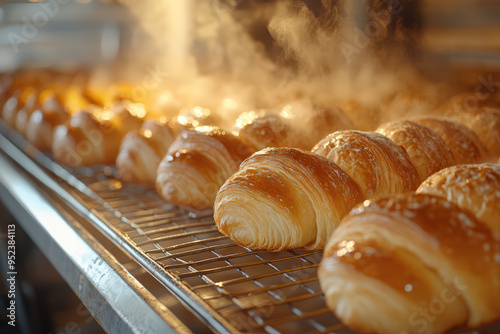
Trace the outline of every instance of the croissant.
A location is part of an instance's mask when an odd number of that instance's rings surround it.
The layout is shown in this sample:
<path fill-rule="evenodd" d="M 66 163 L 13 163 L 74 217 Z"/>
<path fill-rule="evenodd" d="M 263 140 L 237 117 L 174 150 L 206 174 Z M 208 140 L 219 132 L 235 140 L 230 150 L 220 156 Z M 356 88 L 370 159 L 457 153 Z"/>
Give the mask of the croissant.
<path fill-rule="evenodd" d="M 155 184 L 157 168 L 161 160 L 166 154 L 169 147 L 175 139 L 172 129 L 169 124 L 162 124 L 151 120 L 144 122 L 139 131 L 131 131 L 122 140 L 116 162 L 116 166 L 122 179 L 128 182 L 137 182 Z"/>
<path fill-rule="evenodd" d="M 26 90 L 23 94 L 26 94 L 23 105 L 18 110 L 14 117 L 14 127 L 21 135 L 26 136 L 27 126 L 32 113 L 36 110 L 39 105 L 39 93 L 36 91 Z"/>
<path fill-rule="evenodd" d="M 344 104 L 339 107 L 350 117 L 350 118 L 356 126 L 354 128 L 366 131 L 373 131 L 382 123 L 381 118 L 382 113 L 379 104 L 369 105 L 360 101 L 354 100 L 349 100 Z"/>
<path fill-rule="evenodd" d="M 308 145 L 302 142 L 300 138 L 294 130 L 289 120 L 279 114 L 268 111 L 260 110 L 262 111 L 251 111 L 242 113 L 235 122 L 233 132 L 241 137 L 257 150 L 269 147 L 303 147 Z"/>
<path fill-rule="evenodd" d="M 5 103 L 11 95 L 13 88 L 13 83 L 12 76 L 8 75 L 4 75 L 0 77 L 0 106 L 2 109 Z"/>
<path fill-rule="evenodd" d="M 440 171 L 431 176 L 418 187 L 417 193 L 430 194 L 443 197 L 462 208 L 473 212 L 477 218 L 485 223 L 500 237 L 500 166 L 496 164 L 489 164 L 465 165 L 454 166 Z"/>
<path fill-rule="evenodd" d="M 135 103 L 126 100 L 115 103 L 110 111 L 103 109 L 97 109 L 95 116 L 102 122 L 109 122 L 113 126 L 121 133 L 122 137 L 126 134 L 131 131 L 140 129 L 144 121 L 144 119 L 147 114 L 146 110 L 143 104 L 139 103 Z"/>
<path fill-rule="evenodd" d="M 438 134 L 452 152 L 457 164 L 470 164 L 484 162 L 490 157 L 487 149 L 484 144 L 475 133 L 464 125 L 451 119 L 434 117 L 415 119 L 414 121 L 429 128 Z"/>
<path fill-rule="evenodd" d="M 399 121 L 387 123 L 379 127 L 376 131 L 392 140 L 397 144 L 403 146 L 406 150 L 412 163 L 418 172 L 421 181 L 425 180 L 430 175 L 437 171 L 455 164 L 455 160 L 453 154 L 440 137 L 432 130 L 424 126 L 411 121 L 403 120 L 405 121 Z"/>
<path fill-rule="evenodd" d="M 471 213 L 460 208 L 442 198 L 423 194 L 417 194 L 377 200 L 355 209 L 344 220 L 328 242 L 318 272 L 321 287 L 325 294 L 328 307 L 333 310 L 343 323 L 356 330 L 369 333 L 442 333 L 459 325 L 476 326 L 493 321 L 500 317 L 500 239 Z"/>
<path fill-rule="evenodd" d="M 414 191 L 420 183 L 419 175 L 412 163 L 405 149 L 381 134 L 351 130 L 334 132 L 322 140 L 313 148 L 312 152 L 332 160 L 360 186 L 366 198 L 377 196 L 391 195 L 408 191 Z"/>
<path fill-rule="evenodd" d="M 69 114 L 65 111 L 49 109 L 40 109 L 33 112 L 27 124 L 26 135 L 27 140 L 40 150 L 43 151 L 51 151 L 53 144 L 53 136 L 55 127 L 62 124 L 68 120 Z"/>
<path fill-rule="evenodd" d="M 341 130 L 354 129 L 355 127 L 353 123 L 347 115 L 338 107 L 333 107 L 315 106 L 310 116 L 305 125 L 305 129 L 307 129 L 307 133 L 306 137 L 308 149 L 312 148 L 317 143 L 326 136 L 331 133 Z M 304 125 L 301 123 L 300 129 L 304 130 Z"/>
<path fill-rule="evenodd" d="M 344 216 L 357 204 L 365 199 L 360 187 L 332 161 L 309 152 L 288 148 L 269 148 L 257 152 L 241 164 L 239 171 L 229 178 L 219 190 L 214 207 L 214 219 L 219 230 L 238 244 L 255 249 L 264 249 L 274 251 L 303 248 L 308 249 L 322 249 L 328 238 Z"/>
<path fill-rule="evenodd" d="M 182 132 L 172 144 L 169 149 L 167 155 L 163 158 L 158 167 L 156 179 L 156 187 L 159 194 L 167 201 L 176 205 L 193 207 L 199 209 L 207 209 L 212 207 L 217 191 L 227 178 L 237 171 L 239 164 L 255 151 L 242 140 L 242 139 L 231 133 L 216 127 L 197 127 L 195 131 L 190 130 Z"/>
<path fill-rule="evenodd" d="M 72 116 L 67 123 L 59 125 L 54 129 L 52 150 L 55 160 L 73 167 L 82 166 L 89 166 L 101 164 L 113 164 L 117 156 L 122 134 L 115 126 L 108 122 L 99 122 L 93 115 L 88 112 L 83 111 Z"/>
<path fill-rule="evenodd" d="M 477 110 L 461 112 L 453 116 L 457 120 L 472 129 L 483 142 L 490 153 L 495 158 L 500 157 L 500 110 L 498 109 L 485 107 Z"/>
<path fill-rule="evenodd" d="M 19 109 L 23 106 L 26 94 L 21 90 L 17 90 L 12 93 L 12 96 L 7 99 L 3 106 L 2 111 L 2 118 L 7 124 L 13 128 L 15 127 L 15 121 L 16 115 Z"/>

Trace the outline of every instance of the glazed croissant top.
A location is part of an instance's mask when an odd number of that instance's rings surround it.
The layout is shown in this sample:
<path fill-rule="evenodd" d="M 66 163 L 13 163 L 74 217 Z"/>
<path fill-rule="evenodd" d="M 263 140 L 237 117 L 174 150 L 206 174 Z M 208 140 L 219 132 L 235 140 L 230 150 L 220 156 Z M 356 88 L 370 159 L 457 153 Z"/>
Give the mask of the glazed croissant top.
<path fill-rule="evenodd" d="M 236 121 L 233 131 L 245 140 L 257 150 L 269 147 L 300 147 L 304 146 L 297 134 L 294 130 L 289 120 L 276 113 L 269 111 L 261 110 L 259 111 L 251 111 L 242 113 Z"/>
<path fill-rule="evenodd" d="M 303 132 L 306 137 L 304 141 L 307 141 L 307 149 L 310 149 L 322 139 L 326 136 L 336 131 L 355 129 L 355 126 L 348 116 L 338 107 L 328 107 L 316 105 L 311 112 L 311 114 L 307 120 L 304 129 L 304 124 L 297 124 L 299 130 Z M 298 119 L 298 122 L 303 122 L 302 119 Z"/>
<path fill-rule="evenodd" d="M 323 139 L 313 148 L 312 152 L 329 159 L 336 163 L 341 169 L 354 179 L 362 189 L 366 198 L 395 194 L 414 190 L 418 187 L 420 180 L 417 172 L 404 148 L 400 146 L 381 134 L 351 130 L 335 132 Z"/>
<path fill-rule="evenodd" d="M 497 319 L 500 315 L 500 240 L 489 228 L 470 213 L 438 196 L 421 195 L 402 195 L 392 198 L 381 199 L 367 204 L 354 210 L 345 218 L 328 243 L 318 272 L 321 286 L 325 294 L 328 305 L 347 326 L 360 331 L 370 333 L 443 333 L 457 326 L 477 326 Z"/>
<path fill-rule="evenodd" d="M 287 148 L 268 148 L 258 152 L 243 162 L 238 172 L 229 178 L 218 192 L 214 208 L 214 219 L 219 230 L 239 244 L 256 249 L 279 251 L 298 248 L 317 249 L 323 248 L 327 239 L 343 217 L 355 205 L 364 200 L 360 187 L 332 161 L 302 150 Z"/>
<path fill-rule="evenodd" d="M 462 208 L 475 214 L 477 218 L 487 224 L 491 230 L 497 234 L 500 239 L 500 166 L 496 164 L 489 164 L 465 165 L 454 166 L 440 171 L 431 176 L 421 184 L 416 193 L 430 194 L 443 197 Z"/>
<path fill-rule="evenodd" d="M 227 178 L 235 172 L 242 161 L 255 151 L 242 140 L 231 133 L 216 127 L 206 127 L 198 127 L 193 131 L 185 131 L 180 134 L 170 147 L 167 154 L 161 162 L 157 170 L 156 187 L 159 194 L 167 201 L 176 205 L 193 207 L 199 209 L 206 209 L 212 207 L 217 191 Z"/>
<path fill-rule="evenodd" d="M 376 131 L 392 140 L 397 144 L 403 146 L 406 150 L 422 181 L 435 172 L 447 167 L 454 165 L 456 163 L 453 154 L 440 137 L 432 130 L 424 126 L 411 121 L 403 120 L 405 121 L 399 121 L 387 123 L 379 127 Z"/>

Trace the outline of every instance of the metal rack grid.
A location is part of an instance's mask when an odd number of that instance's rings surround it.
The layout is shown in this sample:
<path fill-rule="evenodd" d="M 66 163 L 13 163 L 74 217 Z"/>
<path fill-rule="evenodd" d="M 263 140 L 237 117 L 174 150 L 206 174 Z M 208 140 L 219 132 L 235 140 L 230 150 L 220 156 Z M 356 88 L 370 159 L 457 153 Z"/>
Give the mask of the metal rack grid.
<path fill-rule="evenodd" d="M 103 231 L 171 291 L 197 315 L 216 331 L 231 333 L 354 333 L 340 323 L 326 306 L 324 296 L 319 286 L 317 269 L 323 253 L 315 251 L 298 251 L 276 252 L 256 251 L 237 245 L 218 231 L 214 223 L 211 210 L 203 211 L 192 211 L 169 204 L 162 200 L 153 189 L 141 185 L 123 184 L 118 179 L 116 170 L 110 166 L 71 169 L 58 165 L 0 122 L 0 132 L 42 167 L 57 176 L 56 181 L 60 188 L 38 179 L 60 196 L 75 200 L 83 206 L 73 205 L 79 213 L 97 224 L 102 223 L 111 229 Z M 471 333 L 466 329 L 460 329 L 452 333 Z"/>
<path fill-rule="evenodd" d="M 313 333 L 352 333 L 336 319 L 326 306 L 316 272 L 323 253 L 315 251 L 303 251 L 273 252 L 257 251 L 237 245 L 230 239 L 222 235 L 215 226 L 212 210 L 192 211 L 168 204 L 157 195 L 154 189 L 142 185 L 124 184 L 120 182 L 115 168 L 110 166 L 100 166 L 84 168 L 66 168 L 56 163 L 48 156 L 38 151 L 17 134 L 2 124 L 0 132 L 47 172 L 56 176 L 51 178 L 61 187 L 58 192 L 59 196 L 76 200 L 88 210 L 78 213 L 85 216 L 93 215 L 110 228 L 108 232 L 138 251 L 130 257 L 142 257 L 142 265 L 216 331 L 250 333 L 261 332 L 278 333 L 282 332 Z"/>
<path fill-rule="evenodd" d="M 322 254 L 318 252 L 295 251 L 275 253 L 256 251 L 236 245 L 228 238 L 219 233 L 214 224 L 211 211 L 194 212 L 168 205 L 156 195 L 153 190 L 138 186 L 123 184 L 111 176 L 102 176 L 102 180 L 96 181 L 96 174 L 89 177 L 78 177 L 104 202 L 88 201 L 89 206 L 99 212 L 104 220 L 118 229 L 134 246 L 139 248 L 181 284 L 200 297 L 207 308 L 211 308 L 227 320 L 232 327 L 240 332 L 329 332 L 333 330 L 345 330 L 326 307 L 318 282 L 316 271 Z"/>
<path fill-rule="evenodd" d="M 211 211 L 194 212 L 165 203 L 154 191 L 143 186 L 123 184 L 117 179 L 113 168 L 83 168 L 69 171 L 98 197 L 94 198 L 76 193 L 72 195 L 83 199 L 89 207 L 97 211 L 101 219 L 119 230 L 128 241 L 157 263 L 180 284 L 199 297 L 205 306 L 214 310 L 228 322 L 225 326 L 242 333 L 257 332 L 294 332 L 307 333 L 336 331 L 340 333 L 348 332 L 331 313 L 327 308 L 319 286 L 316 272 L 322 254 L 318 252 L 294 251 L 274 253 L 252 250 L 235 244 L 216 229 Z"/>

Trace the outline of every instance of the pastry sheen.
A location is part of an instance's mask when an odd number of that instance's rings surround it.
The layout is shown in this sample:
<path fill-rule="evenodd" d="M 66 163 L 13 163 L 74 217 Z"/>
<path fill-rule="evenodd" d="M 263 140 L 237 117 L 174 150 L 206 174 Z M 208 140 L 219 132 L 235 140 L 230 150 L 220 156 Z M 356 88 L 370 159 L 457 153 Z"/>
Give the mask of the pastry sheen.
<path fill-rule="evenodd" d="M 472 111 L 464 111 L 459 113 L 453 117 L 474 131 L 482 141 L 494 159 L 500 157 L 500 109 L 485 107 Z"/>
<path fill-rule="evenodd" d="M 218 192 L 214 207 L 214 219 L 219 230 L 237 243 L 255 249 L 264 249 L 274 251 L 303 248 L 308 249 L 321 249 L 342 218 L 353 207 L 365 199 L 359 186 L 332 161 L 309 152 L 288 148 L 268 148 L 258 152 L 243 162 L 238 172 L 229 178 Z"/>
<path fill-rule="evenodd" d="M 415 190 L 420 183 L 419 176 L 404 148 L 400 146 L 381 134 L 351 130 L 334 132 L 322 140 L 313 148 L 312 152 L 329 159 L 336 163 L 341 169 L 354 179 L 362 189 L 366 198 L 391 195 Z"/>
<path fill-rule="evenodd" d="M 432 174 L 442 169 L 456 164 L 453 154 L 440 137 L 435 132 L 428 128 L 412 121 L 404 121 L 398 121 L 387 123 L 379 127 L 376 131 L 392 140 L 397 144 L 403 146 L 406 150 L 422 181 Z"/>
<path fill-rule="evenodd" d="M 27 125 L 26 137 L 30 143 L 42 151 L 50 152 L 52 148 L 53 144 L 54 131 L 57 126 L 62 124 L 68 120 L 70 114 L 56 110 L 42 110 L 38 109 L 32 113 Z"/>
<path fill-rule="evenodd" d="M 355 129 L 355 126 L 348 116 L 338 107 L 326 107 L 317 105 L 312 111 L 311 115 L 306 124 L 307 148 L 310 149 L 317 143 L 326 136 L 336 131 Z M 305 125 L 299 124 L 299 129 L 303 130 Z"/>
<path fill-rule="evenodd" d="M 430 194 L 443 197 L 462 208 L 475 214 L 477 218 L 485 223 L 500 237 L 500 166 L 496 164 L 486 163 L 487 164 L 465 165 L 458 165 L 440 171 L 434 174 L 421 184 L 416 193 Z"/>
<path fill-rule="evenodd" d="M 55 127 L 67 121 L 70 117 L 68 112 L 54 96 L 53 96 L 42 103 L 41 107 L 33 112 L 30 117 L 26 126 L 26 137 L 30 143 L 31 143 L 41 151 L 51 151 L 53 143 L 53 135 Z"/>
<path fill-rule="evenodd" d="M 220 187 L 231 175 L 237 171 L 240 163 L 254 152 L 240 137 L 216 127 L 197 127 L 195 131 L 188 130 L 181 133 L 170 147 L 167 154 L 160 163 L 157 171 L 156 188 L 161 197 L 167 201 L 176 205 L 193 207 L 199 209 L 207 209 L 212 207 L 217 192 Z"/>
<path fill-rule="evenodd" d="M 144 122 L 140 130 L 129 132 L 123 139 L 121 143 L 119 153 L 116 160 L 116 165 L 122 180 L 129 182 L 147 183 L 154 184 L 156 177 L 157 168 L 161 160 L 166 154 L 170 146 L 175 139 L 172 128 L 167 124 L 160 124 L 152 120 Z"/>
<path fill-rule="evenodd" d="M 55 160 L 73 167 L 82 166 L 89 166 L 103 164 L 114 164 L 117 155 L 121 139 L 123 134 L 115 127 L 111 123 L 100 122 L 90 113 L 83 111 L 72 116 L 69 121 L 56 127 L 54 131 L 52 150 Z"/>
<path fill-rule="evenodd" d="M 242 113 L 238 118 L 235 123 L 233 131 L 246 141 L 257 150 L 269 147 L 299 147 L 303 148 L 305 144 L 300 139 L 300 135 L 295 132 L 289 120 L 276 113 L 269 111 L 262 110 L 258 111 L 251 111 Z"/>
<path fill-rule="evenodd" d="M 346 325 L 356 330 L 368 333 L 442 333 L 455 327 L 464 325 L 473 327 L 493 321 L 500 316 L 500 241 L 489 228 L 470 213 L 442 198 L 429 195 L 417 194 L 377 200 L 355 209 L 347 216 L 328 242 L 318 274 L 328 305 Z"/>
<path fill-rule="evenodd" d="M 452 152 L 457 164 L 467 164 L 480 163 L 488 160 L 489 156 L 489 152 L 484 144 L 475 133 L 464 125 L 458 122 L 448 118 L 432 117 L 415 119 L 414 121 L 429 128 L 438 134 Z"/>

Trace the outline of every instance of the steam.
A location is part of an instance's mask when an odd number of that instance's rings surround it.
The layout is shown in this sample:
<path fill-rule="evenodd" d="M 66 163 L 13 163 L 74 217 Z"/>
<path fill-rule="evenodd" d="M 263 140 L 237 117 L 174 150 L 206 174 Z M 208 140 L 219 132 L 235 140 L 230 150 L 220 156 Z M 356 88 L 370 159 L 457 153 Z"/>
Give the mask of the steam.
<path fill-rule="evenodd" d="M 370 128 L 370 124 L 362 124 L 367 112 L 376 113 L 380 122 L 418 113 L 431 112 L 445 97 L 440 88 L 423 80 L 407 59 L 402 59 L 398 52 L 393 60 L 386 48 L 382 58 L 375 48 L 380 39 L 387 36 L 393 22 L 397 27 L 397 39 L 402 40 L 405 34 L 401 27 L 401 18 L 390 13 L 391 6 L 378 18 L 372 10 L 368 16 L 375 16 L 372 22 L 384 31 L 376 36 L 365 35 L 361 46 L 354 43 L 361 40 L 359 28 L 354 28 L 353 17 L 348 13 L 351 2 L 332 0 L 311 1 L 287 0 L 266 1 L 258 0 L 146 0 L 142 1 L 122 0 L 139 22 L 141 27 L 155 41 L 156 49 L 147 53 L 150 64 L 157 64 L 170 74 L 159 90 L 166 89 L 186 108 L 197 106 L 207 107 L 219 114 L 227 127 L 244 111 L 264 108 L 278 110 L 285 105 L 293 105 L 295 114 L 309 113 L 314 104 L 342 106 L 360 128 Z M 346 45 L 356 45 L 356 52 L 346 55 Z M 377 6 L 383 8 L 384 1 L 377 1 Z M 311 3 L 317 7 L 307 7 Z"/>

